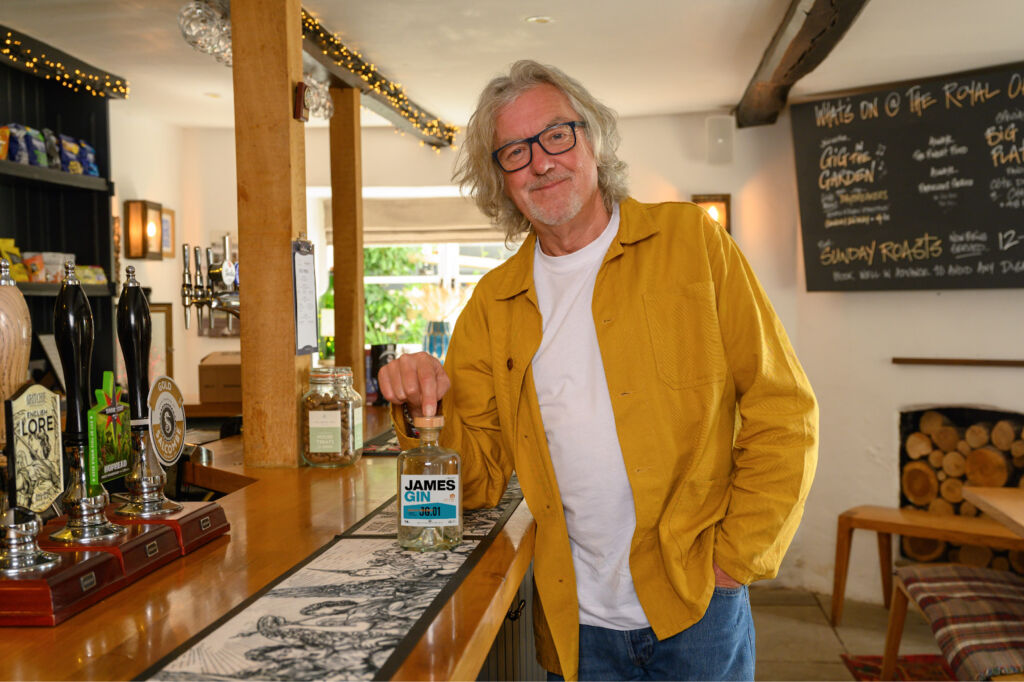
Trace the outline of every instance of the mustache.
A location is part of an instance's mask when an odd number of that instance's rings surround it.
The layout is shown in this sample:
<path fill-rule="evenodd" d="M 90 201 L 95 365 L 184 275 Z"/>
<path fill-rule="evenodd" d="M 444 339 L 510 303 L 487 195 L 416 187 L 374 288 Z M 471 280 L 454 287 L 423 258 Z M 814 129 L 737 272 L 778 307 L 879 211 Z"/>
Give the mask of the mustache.
<path fill-rule="evenodd" d="M 556 182 L 572 178 L 572 172 L 562 172 L 556 174 L 544 175 L 528 185 L 527 189 L 531 191 L 542 188 Z"/>

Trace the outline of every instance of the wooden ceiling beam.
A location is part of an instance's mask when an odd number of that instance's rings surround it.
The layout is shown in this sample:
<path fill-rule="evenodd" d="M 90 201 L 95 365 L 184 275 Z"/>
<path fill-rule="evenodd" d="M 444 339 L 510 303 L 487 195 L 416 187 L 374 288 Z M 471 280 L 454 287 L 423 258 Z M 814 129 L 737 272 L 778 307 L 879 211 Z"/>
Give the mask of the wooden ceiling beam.
<path fill-rule="evenodd" d="M 347 47 L 317 19 L 304 10 L 302 14 L 303 36 L 303 69 L 314 77 L 334 87 L 345 86 L 359 90 L 362 95 L 361 104 L 393 123 L 396 127 L 409 133 L 435 148 L 452 146 L 458 128 L 443 122 L 439 118 L 412 101 L 405 93 L 401 85 L 385 77 L 373 64 L 366 61 L 361 54 Z"/>
<path fill-rule="evenodd" d="M 815 69 L 839 42 L 869 0 L 792 0 L 787 12 L 735 110 L 737 127 L 747 127 L 774 123 L 785 105 L 789 91 L 798 80 Z"/>

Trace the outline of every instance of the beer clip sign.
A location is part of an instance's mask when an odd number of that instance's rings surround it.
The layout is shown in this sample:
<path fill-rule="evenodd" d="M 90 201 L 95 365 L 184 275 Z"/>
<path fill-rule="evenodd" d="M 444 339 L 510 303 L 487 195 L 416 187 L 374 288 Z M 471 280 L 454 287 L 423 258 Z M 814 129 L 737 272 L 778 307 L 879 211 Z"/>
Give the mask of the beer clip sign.
<path fill-rule="evenodd" d="M 20 506 L 39 513 L 50 507 L 62 493 L 64 488 L 60 401 L 58 395 L 39 385 L 28 384 L 15 393 L 4 405 L 8 427 L 7 448 L 9 494 L 12 506 Z"/>

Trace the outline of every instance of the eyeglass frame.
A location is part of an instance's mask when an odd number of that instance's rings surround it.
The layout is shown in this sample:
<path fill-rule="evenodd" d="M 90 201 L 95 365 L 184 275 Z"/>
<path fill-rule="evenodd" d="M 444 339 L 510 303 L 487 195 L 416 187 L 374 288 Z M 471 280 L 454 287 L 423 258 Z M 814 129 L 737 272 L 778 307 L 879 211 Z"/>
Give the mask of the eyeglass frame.
<path fill-rule="evenodd" d="M 511 141 L 499 147 L 491 153 L 492 158 L 501 170 L 506 173 L 518 172 L 532 163 L 533 157 L 533 144 L 536 143 L 547 155 L 554 156 L 564 154 L 575 148 L 578 143 L 576 127 L 586 128 L 586 122 L 581 120 L 567 121 L 555 123 L 546 127 L 534 136 Z M 573 145 L 559 152 L 549 152 L 540 141 L 541 136 L 552 129 L 568 125 L 573 135 Z M 521 166 L 512 170 L 506 170 L 499 160 L 498 155 L 505 148 L 526 142 L 529 155 L 526 162 Z"/>

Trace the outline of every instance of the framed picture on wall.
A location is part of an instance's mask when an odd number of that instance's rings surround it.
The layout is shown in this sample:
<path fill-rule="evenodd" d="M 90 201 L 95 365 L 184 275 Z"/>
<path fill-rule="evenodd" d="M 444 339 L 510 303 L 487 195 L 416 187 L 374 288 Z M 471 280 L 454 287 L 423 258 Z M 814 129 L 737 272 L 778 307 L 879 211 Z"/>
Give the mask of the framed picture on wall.
<path fill-rule="evenodd" d="M 159 376 L 167 376 L 173 379 L 173 337 L 172 304 L 168 303 L 152 303 L 150 307 L 150 311 L 152 330 L 152 340 L 150 354 L 150 366 L 149 371 L 150 381 Z"/>
<path fill-rule="evenodd" d="M 175 258 L 174 242 L 175 220 L 175 212 L 171 209 L 163 208 L 161 212 L 161 220 L 162 224 L 161 235 L 162 254 L 164 258 Z"/>

